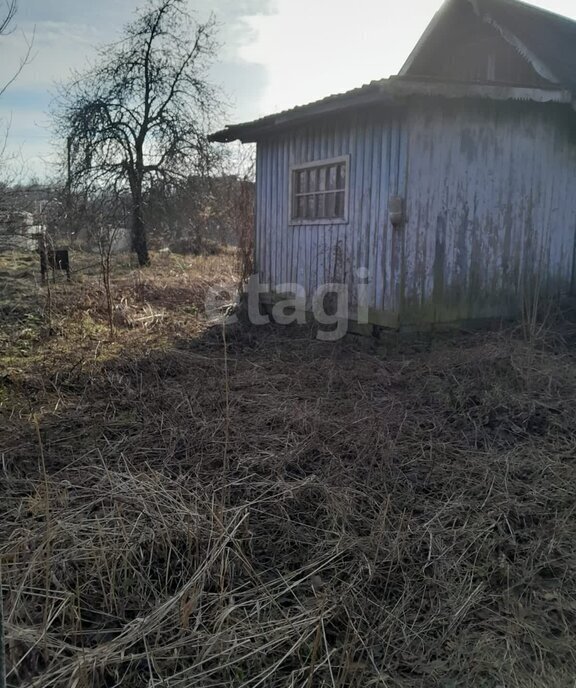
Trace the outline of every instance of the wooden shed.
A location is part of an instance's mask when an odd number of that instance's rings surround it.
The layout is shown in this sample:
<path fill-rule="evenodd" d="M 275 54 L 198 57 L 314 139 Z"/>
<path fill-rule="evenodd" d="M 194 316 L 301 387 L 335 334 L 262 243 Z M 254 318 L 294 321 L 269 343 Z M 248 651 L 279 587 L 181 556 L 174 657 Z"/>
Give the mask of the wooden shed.
<path fill-rule="evenodd" d="M 261 281 L 270 285 L 270 295 L 284 291 L 287 283 L 301 284 L 309 296 L 322 283 L 339 282 L 347 284 L 352 315 L 357 305 L 356 282 L 364 282 L 370 323 L 397 327 L 515 317 L 529 298 L 569 294 L 575 285 L 576 209 L 576 22 L 514 0 L 446 0 L 397 76 L 251 122 L 227 127 L 213 135 L 213 140 L 257 142 L 255 265 Z"/>

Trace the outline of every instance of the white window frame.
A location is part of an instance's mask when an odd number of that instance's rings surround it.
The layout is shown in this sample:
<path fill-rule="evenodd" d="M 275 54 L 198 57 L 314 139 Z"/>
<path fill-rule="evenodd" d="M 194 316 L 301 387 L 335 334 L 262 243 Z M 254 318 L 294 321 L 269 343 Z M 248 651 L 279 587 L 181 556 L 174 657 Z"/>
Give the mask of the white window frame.
<path fill-rule="evenodd" d="M 304 163 L 299 163 L 291 165 L 289 171 L 289 226 L 311 225 L 315 226 L 345 224 L 349 224 L 349 205 L 350 183 L 350 154 L 344 155 L 332 158 L 315 160 Z M 300 171 L 312 168 L 322 167 L 334 165 L 343 163 L 345 166 L 345 179 L 346 181 L 344 191 L 344 213 L 343 217 L 335 218 L 320 218 L 316 219 L 306 218 L 293 218 L 294 206 L 294 184 L 295 174 Z M 327 191 L 324 193 L 333 193 L 333 191 Z"/>

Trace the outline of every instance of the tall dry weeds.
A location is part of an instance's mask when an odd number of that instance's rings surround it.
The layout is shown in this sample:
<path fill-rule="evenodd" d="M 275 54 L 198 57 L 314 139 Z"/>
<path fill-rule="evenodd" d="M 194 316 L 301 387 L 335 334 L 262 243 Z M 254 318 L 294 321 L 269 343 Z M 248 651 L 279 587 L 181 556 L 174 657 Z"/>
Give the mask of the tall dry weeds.
<path fill-rule="evenodd" d="M 173 324 L 167 334 L 180 337 L 177 345 L 143 354 L 134 349 L 80 366 L 43 367 L 11 372 L 12 405 L 1 409 L 0 551 L 9 686 L 74 688 L 124 686 L 281 688 L 454 687 L 568 688 L 576 676 L 576 520 L 573 494 L 576 448 L 574 332 L 567 331 L 537 346 L 509 333 L 389 342 L 387 351 L 370 351 L 370 342 L 317 343 L 305 329 L 255 328 L 212 328 L 184 337 Z M 146 302 L 170 311 L 175 286 L 161 278 L 123 287 L 128 303 Z"/>

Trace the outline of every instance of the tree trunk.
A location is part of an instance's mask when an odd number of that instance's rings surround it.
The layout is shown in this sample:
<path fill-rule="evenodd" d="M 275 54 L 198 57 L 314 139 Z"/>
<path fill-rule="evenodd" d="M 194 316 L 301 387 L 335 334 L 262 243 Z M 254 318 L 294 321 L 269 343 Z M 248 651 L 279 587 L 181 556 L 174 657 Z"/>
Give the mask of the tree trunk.
<path fill-rule="evenodd" d="M 142 183 L 138 177 L 131 185 L 132 197 L 132 247 L 137 256 L 140 268 L 149 265 L 150 261 L 147 243 L 146 228 L 144 219 L 142 195 Z"/>
<path fill-rule="evenodd" d="M 142 211 L 141 207 L 134 207 L 132 221 L 132 247 L 137 256 L 139 266 L 142 267 L 149 265 L 150 261 L 147 243 L 146 230 Z"/>

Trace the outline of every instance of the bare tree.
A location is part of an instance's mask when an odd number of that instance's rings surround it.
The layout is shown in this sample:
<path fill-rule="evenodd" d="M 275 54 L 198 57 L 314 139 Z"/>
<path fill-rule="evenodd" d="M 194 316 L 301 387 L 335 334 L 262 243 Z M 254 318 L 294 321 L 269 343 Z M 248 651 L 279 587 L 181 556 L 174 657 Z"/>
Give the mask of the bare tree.
<path fill-rule="evenodd" d="M 203 176 L 192 176 L 176 184 L 167 184 L 160 181 L 152 186 L 147 194 L 146 207 L 146 216 L 150 226 L 150 245 L 166 247 L 178 253 L 206 254 L 218 252 L 226 245 L 237 245 L 238 241 L 235 198 L 242 181 L 236 174 L 214 174 L 209 177 Z"/>
<path fill-rule="evenodd" d="M 100 263 L 100 272 L 104 291 L 110 339 L 113 339 L 115 331 L 114 318 L 114 304 L 112 282 L 112 257 L 118 238 L 119 231 L 125 224 L 125 216 L 126 206 L 122 197 L 118 195 L 105 192 L 95 199 L 92 194 L 89 207 L 89 216 L 93 229 L 96 233 Z"/>
<path fill-rule="evenodd" d="M 149 263 L 144 204 L 146 189 L 155 178 L 171 179 L 189 175 L 192 170 L 201 175 L 210 167 L 212 150 L 207 141 L 208 118 L 218 105 L 217 93 L 207 78 L 207 69 L 216 51 L 214 19 L 199 24 L 185 9 L 185 0 L 152 0 L 132 23 L 125 27 L 122 40 L 101 50 L 97 65 L 85 74 L 79 75 L 63 91 L 56 117 L 59 131 L 68 140 L 68 174 L 70 187 L 89 178 L 95 183 L 127 189 L 131 197 L 132 209 L 131 217 L 132 245 L 141 267 Z"/>
<path fill-rule="evenodd" d="M 13 22 L 17 12 L 17 0 L 4 0 L 4 9 L 0 16 L 0 36 L 8 35 L 14 31 L 14 27 Z M 19 64 L 14 73 L 4 84 L 0 85 L 0 97 L 8 88 L 18 77 L 24 68 L 30 62 L 33 44 L 33 39 L 29 40 L 25 38 L 27 48 L 23 55 L 20 59 Z"/>
<path fill-rule="evenodd" d="M 7 173 L 8 162 L 15 163 L 15 156 L 10 156 L 8 152 L 8 143 L 11 124 L 11 119 L 0 118 L 0 125 L 1 129 L 0 136 L 0 170 L 1 174 L 0 185 L 0 197 L 5 196 L 7 188 L 12 180 L 8 178 Z M 18 5 L 17 0 L 0 0 L 0 37 L 5 37 L 13 33 L 15 29 L 14 21 L 17 13 Z M 34 40 L 34 35 L 29 38 L 24 35 L 23 40 L 26 46 L 16 68 L 6 82 L 0 84 L 0 98 L 5 92 L 11 86 L 31 60 Z"/>
<path fill-rule="evenodd" d="M 254 184 L 256 168 L 255 148 L 243 146 L 232 148 L 225 162 L 225 168 L 234 173 L 239 183 L 230 188 L 232 192 L 229 197 L 229 215 L 233 220 L 233 230 L 236 236 L 236 241 L 238 249 L 238 263 L 240 278 L 240 289 L 245 284 L 254 271 L 254 232 L 255 188 Z"/>
<path fill-rule="evenodd" d="M 11 25 L 17 11 L 17 4 L 16 0 L 5 0 L 4 4 L 5 8 L 4 16 L 0 17 L 0 35 L 4 35 L 12 30 Z"/>

